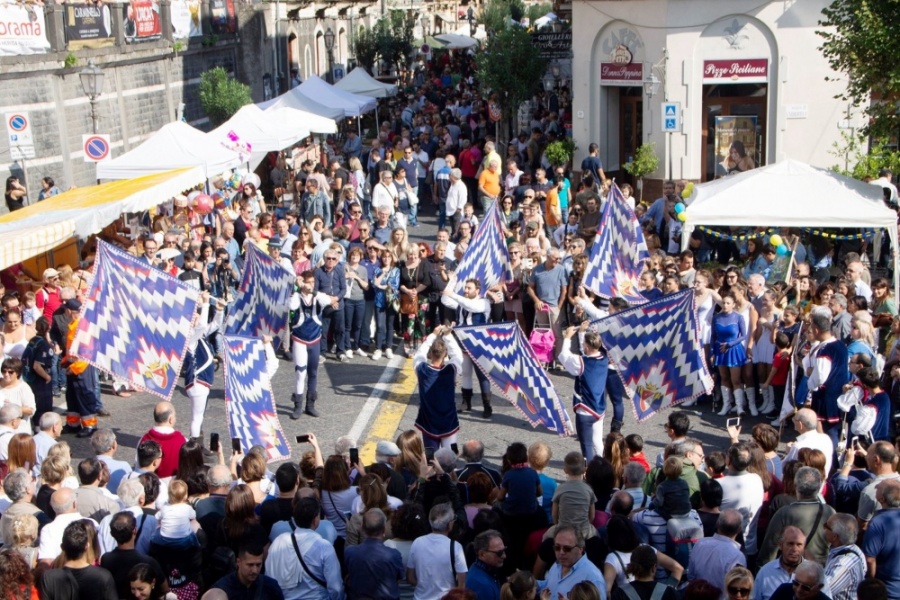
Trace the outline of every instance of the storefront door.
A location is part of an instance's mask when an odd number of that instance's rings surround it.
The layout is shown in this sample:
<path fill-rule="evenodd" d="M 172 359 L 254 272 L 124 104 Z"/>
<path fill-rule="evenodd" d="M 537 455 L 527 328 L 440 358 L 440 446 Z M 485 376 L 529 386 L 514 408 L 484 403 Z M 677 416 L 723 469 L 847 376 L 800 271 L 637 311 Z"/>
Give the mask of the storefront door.
<path fill-rule="evenodd" d="M 766 129 L 767 105 L 767 90 L 765 84 L 746 84 L 728 85 L 704 85 L 703 110 L 704 117 L 703 132 L 703 182 L 741 172 L 766 164 L 764 133 Z"/>
<path fill-rule="evenodd" d="M 643 141 L 643 112 L 642 87 L 621 87 L 620 91 L 619 108 L 620 113 L 619 118 L 620 129 L 619 146 L 619 163 L 622 167 L 619 177 L 619 183 L 627 182 L 635 185 L 633 179 L 624 169 L 624 165 L 631 161 Z"/>

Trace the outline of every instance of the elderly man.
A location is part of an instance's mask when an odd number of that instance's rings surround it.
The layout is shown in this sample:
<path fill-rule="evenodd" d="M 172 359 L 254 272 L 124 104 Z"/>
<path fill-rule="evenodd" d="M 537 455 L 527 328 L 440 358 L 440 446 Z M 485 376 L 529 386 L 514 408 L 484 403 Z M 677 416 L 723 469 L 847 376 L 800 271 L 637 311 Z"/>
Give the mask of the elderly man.
<path fill-rule="evenodd" d="M 78 510 L 81 515 L 92 520 L 99 521 L 108 515 L 119 510 L 119 503 L 104 492 L 100 487 L 103 464 L 96 458 L 88 458 L 81 461 L 78 465 L 78 475 L 81 485 L 75 490 Z"/>
<path fill-rule="evenodd" d="M 885 480 L 878 485 L 876 499 L 883 508 L 877 512 L 869 523 L 864 536 L 862 550 L 866 557 L 868 576 L 877 578 L 886 585 L 889 598 L 900 598 L 900 536 L 896 535 L 900 527 L 900 480 Z"/>
<path fill-rule="evenodd" d="M 478 194 L 484 214 L 486 213 L 491 204 L 497 202 L 502 191 L 500 183 L 500 158 L 491 158 L 486 164 L 487 166 L 481 172 L 478 178 Z"/>
<path fill-rule="evenodd" d="M 468 478 L 474 473 L 479 472 L 486 474 L 491 480 L 495 487 L 499 486 L 502 480 L 502 477 L 499 471 L 483 464 L 484 449 L 484 445 L 480 440 L 474 439 L 470 439 L 464 443 L 461 449 L 461 457 L 465 464 L 462 468 L 456 471 L 457 479 L 460 483 L 465 483 Z"/>
<path fill-rule="evenodd" d="M 393 181 L 393 176 L 390 170 L 385 170 L 380 173 L 379 181 L 372 189 L 372 208 L 377 211 L 380 209 L 387 209 L 392 216 L 399 207 L 399 193 Z"/>
<path fill-rule="evenodd" d="M 832 596 L 823 592 L 826 582 L 823 567 L 819 564 L 805 559 L 795 570 L 793 580 L 788 583 L 784 583 L 771 594 L 770 600 L 831 600 Z"/>
<path fill-rule="evenodd" d="M 438 228 L 442 229 L 446 226 L 448 217 L 447 210 L 447 202 L 449 193 L 452 183 L 451 174 L 456 165 L 456 158 L 451 154 L 447 154 L 444 158 L 445 164 L 433 174 L 434 180 L 434 195 L 439 208 L 438 224 Z M 463 197 L 467 196 L 464 183 L 463 186 Z M 461 179 L 461 170 L 459 176 L 457 180 Z"/>
<path fill-rule="evenodd" d="M 0 460 L 7 460 L 9 443 L 12 438 L 18 431 L 22 418 L 21 408 L 18 405 L 6 403 L 0 407 Z"/>
<path fill-rule="evenodd" d="M 490 529 L 477 535 L 474 540 L 473 545 L 475 551 L 476 561 L 469 569 L 466 579 L 466 588 L 474 592 L 479 600 L 499 600 L 502 580 L 500 572 L 506 556 L 506 548 L 502 536 L 498 531 Z"/>
<path fill-rule="evenodd" d="M 456 516 L 450 503 L 442 503 L 433 505 L 429 513 L 429 521 L 432 533 L 417 538 L 410 548 L 406 568 L 408 584 L 415 586 L 414 600 L 439 600 L 452 588 L 465 586 L 466 580 L 467 566 L 462 545 L 454 541 L 449 535 Z"/>
<path fill-rule="evenodd" d="M 149 553 L 151 538 L 158 525 L 156 516 L 144 512 L 145 502 L 145 490 L 139 479 L 126 479 L 116 488 L 120 504 L 124 506 L 123 511 L 132 515 L 135 535 L 131 541 L 131 547 L 136 549 L 143 554 Z M 113 551 L 117 546 L 121 547 L 121 541 L 117 538 L 113 522 L 121 513 L 111 513 L 104 517 L 100 523 L 98 535 L 102 554 Z"/>
<path fill-rule="evenodd" d="M 792 421 L 795 429 L 799 435 L 784 458 L 783 462 L 797 459 L 802 448 L 808 448 L 821 450 L 825 456 L 826 463 L 825 468 L 826 473 L 830 472 L 834 447 L 832 440 L 827 434 L 817 432 L 817 419 L 816 414 L 812 409 L 803 408 L 794 415 Z"/>
<path fill-rule="evenodd" d="M 870 304 L 872 301 L 872 291 L 870 286 L 861 278 L 864 271 L 864 266 L 859 260 L 848 262 L 845 273 L 853 285 L 856 295 L 862 295 Z"/>
<path fill-rule="evenodd" d="M 155 425 L 139 440 L 139 444 L 146 441 L 156 441 L 162 450 L 162 459 L 156 474 L 161 478 L 170 477 L 177 472 L 180 449 L 187 442 L 183 434 L 175 429 L 176 421 L 176 411 L 173 404 L 164 401 L 156 404 L 153 415 Z"/>
<path fill-rule="evenodd" d="M 336 357 L 342 362 L 348 362 L 346 343 L 344 332 L 344 299 L 347 286 L 343 265 L 339 263 L 338 253 L 334 250 L 329 250 L 325 252 L 323 265 L 315 269 L 313 293 L 323 293 L 330 297 L 331 304 L 323 310 L 321 320 L 322 333 L 320 343 L 320 352 L 323 358 L 328 348 L 328 336 L 332 323 L 334 327 L 333 332 L 336 348 Z"/>
<path fill-rule="evenodd" d="M 450 184 L 447 194 L 446 207 L 446 216 L 450 226 L 451 231 L 455 234 L 459 228 L 461 220 L 463 216 L 463 210 L 468 201 L 468 191 L 462 180 L 462 171 L 457 168 L 452 168 L 449 176 Z"/>
<path fill-rule="evenodd" d="M 139 537 L 143 532 L 134 514 L 126 510 L 107 517 L 104 521 L 106 528 L 106 534 L 114 545 L 103 551 L 100 561 L 100 566 L 111 573 L 115 582 L 119 599 L 131 597 L 129 575 L 130 570 L 135 566 L 142 563 L 149 565 L 157 576 L 164 577 L 162 569 L 158 562 L 143 551 L 136 549 L 136 543 Z M 105 526 L 101 523 L 101 533 Z M 103 548 L 103 540 L 101 536 L 101 548 Z M 135 481 L 139 487 L 140 483 Z"/>
<path fill-rule="evenodd" d="M 61 545 L 64 531 L 69 524 L 86 518 L 79 513 L 76 502 L 76 495 L 74 490 L 63 487 L 53 493 L 50 501 L 52 509 L 56 516 L 53 521 L 42 528 L 39 537 L 38 559 L 51 567 L 53 561 L 61 554 Z M 87 519 L 93 521 L 95 528 L 99 525 L 92 519 Z"/>
<path fill-rule="evenodd" d="M 33 503 L 35 492 L 35 485 L 32 474 L 21 468 L 8 474 L 3 482 L 3 489 L 7 496 L 13 503 L 4 510 L 0 522 L 0 537 L 5 547 L 12 547 L 14 543 L 12 524 L 17 517 L 24 515 L 33 515 L 38 521 L 38 526 L 42 527 L 50 522 L 50 518 Z"/>
<path fill-rule="evenodd" d="M 847 299 L 844 294 L 834 293 L 830 300 L 828 306 L 832 313 L 832 317 L 830 329 L 834 337 L 840 340 L 846 344 L 850 344 L 852 340 L 850 336 L 853 315 L 847 311 Z"/>
<path fill-rule="evenodd" d="M 33 437 L 35 445 L 36 457 L 35 469 L 39 471 L 41 466 L 49 451 L 56 443 L 62 432 L 63 422 L 59 414 L 51 411 L 41 415 L 38 425 L 39 431 Z"/>
<path fill-rule="evenodd" d="M 109 471 L 110 480 L 107 484 L 107 489 L 112 490 L 117 490 L 121 481 L 125 478 L 132 472 L 132 468 L 130 464 L 125 461 L 119 460 L 114 457 L 118 447 L 116 435 L 112 429 L 99 429 L 91 436 L 91 446 L 100 461 L 106 464 Z"/>
<path fill-rule="evenodd" d="M 761 564 L 774 559 L 776 552 L 776 536 L 788 526 L 796 526 L 806 533 L 805 554 L 823 565 L 828 555 L 829 545 L 826 534 L 826 522 L 835 512 L 833 508 L 818 501 L 818 495 L 822 486 L 822 480 L 818 470 L 811 467 L 801 467 L 794 476 L 797 501 L 776 511 L 770 522 L 764 539 L 759 549 L 758 559 Z"/>
<path fill-rule="evenodd" d="M 798 528 L 794 526 L 788 526 L 784 530 L 779 541 L 780 556 L 761 567 L 754 582 L 752 600 L 768 600 L 781 585 L 792 582 L 796 570 L 804 561 L 803 556 L 806 540 L 805 534 Z M 827 593 L 831 592 L 826 582 L 823 589 Z"/>
<path fill-rule="evenodd" d="M 53 314 L 62 304 L 60 297 L 60 291 L 59 282 L 60 278 L 59 273 L 56 269 L 50 268 L 44 270 L 42 277 L 43 286 L 35 295 L 36 307 L 42 311 L 44 316 L 49 320 L 52 319 Z"/>
<path fill-rule="evenodd" d="M 225 465 L 215 465 L 209 469 L 207 476 L 207 483 L 209 491 L 209 495 L 197 502 L 195 509 L 197 521 L 205 531 L 214 532 L 216 528 L 225 515 L 225 503 L 227 495 L 231 488 L 233 481 L 229 468 Z"/>
<path fill-rule="evenodd" d="M 843 414 L 836 402 L 843 392 L 843 386 L 850 382 L 848 349 L 844 343 L 833 336 L 830 327 L 831 323 L 828 314 L 814 311 L 810 317 L 810 331 L 819 343 L 810 353 L 812 371 L 808 379 L 809 399 L 806 403 L 816 414 L 823 431 L 830 437 L 833 445 L 837 445 L 842 426 L 841 421 Z M 826 473 L 830 473 L 831 453 L 827 455 Z M 797 404 L 804 404 L 803 398 Z"/>
<path fill-rule="evenodd" d="M 560 263 L 560 253 L 558 249 L 552 248 L 547 251 L 546 261 L 534 268 L 528 290 L 528 294 L 534 302 L 536 311 L 541 312 L 545 311 L 549 312 L 549 321 L 555 335 L 554 355 L 558 355 L 562 348 L 562 335 L 560 323 L 560 310 L 566 297 L 567 285 L 565 270 Z"/>
<path fill-rule="evenodd" d="M 542 595 L 544 590 L 549 590 L 551 599 L 566 598 L 571 590 L 576 584 L 586 581 L 593 583 L 597 589 L 601 600 L 606 600 L 607 587 L 603 574 L 588 558 L 584 551 L 584 539 L 580 531 L 573 527 L 563 526 L 556 529 L 553 548 L 556 561 L 546 574 L 546 579 L 538 582 L 538 590 Z"/>
<path fill-rule="evenodd" d="M 858 523 L 862 530 L 866 529 L 867 525 L 879 509 L 876 499 L 878 486 L 885 480 L 900 480 L 900 475 L 896 471 L 899 457 L 896 449 L 891 443 L 883 441 L 877 441 L 868 448 L 865 455 L 867 470 L 874 476 L 863 489 L 860 495 L 857 516 Z"/>
<path fill-rule="evenodd" d="M 746 552 L 751 555 L 756 554 L 757 550 L 757 538 L 756 534 L 759 514 L 764 498 L 764 490 L 761 478 L 748 470 L 751 463 L 751 449 L 747 444 L 739 442 L 730 446 L 727 452 L 727 475 L 718 480 L 723 490 L 722 509 L 736 509 L 744 516 L 743 525 L 744 541 Z"/>
<path fill-rule="evenodd" d="M 347 574 L 347 593 L 349 598 L 365 598 L 373 600 L 391 600 L 399 597 L 399 581 L 406 577 L 402 556 L 398 550 L 385 546 L 384 542 L 387 519 L 383 511 L 375 507 L 365 512 L 362 526 L 365 538 L 360 544 L 346 547 L 345 552 L 345 559 Z"/>
<path fill-rule="evenodd" d="M 726 509 L 719 514 L 716 527 L 716 532 L 714 536 L 700 539 L 695 545 L 691 552 L 687 573 L 689 580 L 705 579 L 720 589 L 725 589 L 725 576 L 735 566 L 746 566 L 746 558 L 736 540 L 742 529 L 742 516 L 739 511 L 732 509 Z"/>
<path fill-rule="evenodd" d="M 832 600 L 855 600 L 857 596 L 857 588 L 866 576 L 866 557 L 856 543 L 858 531 L 856 520 L 851 515 L 838 513 L 830 517 L 826 523 L 825 532 L 830 548 L 825 566 L 825 578 L 832 592 Z"/>
<path fill-rule="evenodd" d="M 362 150 L 362 141 L 357 132 L 352 129 L 348 131 L 347 138 L 343 146 L 342 150 L 349 164 L 350 158 L 361 158 Z"/>

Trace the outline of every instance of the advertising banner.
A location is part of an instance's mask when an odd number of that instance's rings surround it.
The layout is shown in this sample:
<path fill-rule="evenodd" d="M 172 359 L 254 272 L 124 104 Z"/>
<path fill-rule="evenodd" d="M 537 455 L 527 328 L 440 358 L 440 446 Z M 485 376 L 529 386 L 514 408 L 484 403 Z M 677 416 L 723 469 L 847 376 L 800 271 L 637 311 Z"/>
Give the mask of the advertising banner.
<path fill-rule="evenodd" d="M 46 53 L 50 48 L 50 44 L 46 35 L 46 28 L 43 7 L 32 4 L 0 4 L 0 56 L 8 56 L 38 54 Z"/>
<path fill-rule="evenodd" d="M 91 47 L 99 47 L 114 44 L 110 6 L 106 4 L 65 4 L 65 37 L 70 48 Z"/>
<path fill-rule="evenodd" d="M 212 33 L 237 33 L 237 19 L 233 0 L 210 0 L 211 22 Z"/>
<path fill-rule="evenodd" d="M 766 83 L 768 79 L 768 59 L 729 59 L 727 60 L 709 60 L 704 62 L 703 79 L 704 84 L 719 83 Z"/>
<path fill-rule="evenodd" d="M 758 166 L 757 130 L 757 116 L 723 116 L 715 118 L 715 142 L 716 178 L 739 173 L 753 169 Z"/>
<path fill-rule="evenodd" d="M 184 39 L 190 37 L 202 36 L 202 29 L 200 13 L 200 0 L 171 0 L 171 16 L 175 39 Z"/>
<path fill-rule="evenodd" d="M 133 0 L 127 7 L 124 27 L 126 41 L 130 43 L 147 41 L 157 39 L 161 36 L 160 6 L 157 0 Z"/>

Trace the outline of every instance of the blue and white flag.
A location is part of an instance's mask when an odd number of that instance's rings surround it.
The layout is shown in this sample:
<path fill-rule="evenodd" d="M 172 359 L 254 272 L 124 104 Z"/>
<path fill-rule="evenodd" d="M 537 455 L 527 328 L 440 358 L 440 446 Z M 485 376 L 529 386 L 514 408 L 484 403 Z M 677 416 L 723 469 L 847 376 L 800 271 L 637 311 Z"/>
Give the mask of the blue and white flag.
<path fill-rule="evenodd" d="M 242 452 L 246 455 L 252 446 L 259 445 L 265 448 L 267 462 L 290 458 L 291 450 L 278 418 L 267 365 L 266 344 L 260 339 L 225 335 L 224 393 L 231 437 L 240 439 Z"/>
<path fill-rule="evenodd" d="M 99 240 L 93 275 L 85 299 L 70 353 L 87 361 L 100 369 L 125 380 L 135 388 L 169 400 L 172 396 L 186 351 L 196 311 L 199 292 L 160 270 L 110 244 Z"/>
<path fill-rule="evenodd" d="M 289 313 L 289 302 L 296 276 L 274 260 L 253 244 L 248 244 L 246 252 L 245 266 L 235 302 L 229 310 L 224 334 L 258 338 L 265 336 L 282 339 L 287 330 Z"/>
<path fill-rule="evenodd" d="M 484 297 L 489 289 L 508 280 L 509 260 L 509 255 L 497 201 L 492 203 L 478 227 L 456 270 L 457 283 L 455 292 L 461 294 L 466 281 L 470 279 L 475 279 L 481 282 L 480 297 Z"/>
<path fill-rule="evenodd" d="M 693 290 L 685 290 L 611 315 L 591 323 L 591 329 L 599 333 L 610 362 L 616 368 L 633 403 L 636 419 L 640 422 L 659 411 L 712 391 L 713 380 L 708 370 L 700 337 Z"/>
<path fill-rule="evenodd" d="M 604 298 L 623 298 L 631 304 L 642 304 L 648 300 L 639 292 L 639 279 L 649 255 L 648 249 L 639 222 L 616 184 L 613 183 L 604 206 L 596 238 L 591 250 L 584 277 L 585 287 Z"/>
<path fill-rule="evenodd" d="M 562 405 L 552 383 L 518 324 L 514 322 L 506 322 L 469 326 L 457 326 L 453 330 L 463 349 L 473 361 L 474 365 L 484 373 L 506 399 L 520 410 L 533 428 L 542 425 L 561 436 L 569 435 L 572 430 L 568 414 Z"/>

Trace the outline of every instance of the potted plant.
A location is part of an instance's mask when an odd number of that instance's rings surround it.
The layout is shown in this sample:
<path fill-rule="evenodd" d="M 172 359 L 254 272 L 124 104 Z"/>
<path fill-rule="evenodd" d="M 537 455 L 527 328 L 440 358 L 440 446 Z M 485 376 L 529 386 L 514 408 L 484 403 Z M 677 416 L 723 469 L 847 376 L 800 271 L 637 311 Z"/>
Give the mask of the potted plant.
<path fill-rule="evenodd" d="M 659 165 L 659 159 L 655 151 L 655 144 L 651 143 L 644 143 L 638 149 L 633 159 L 624 165 L 624 169 L 630 174 L 638 179 L 637 186 L 639 190 L 639 199 L 642 203 L 643 181 L 643 177 L 656 171 Z"/>
<path fill-rule="evenodd" d="M 548 161 L 554 167 L 567 166 L 571 160 L 576 148 L 574 141 L 570 138 L 565 138 L 548 144 L 545 150 L 545 155 Z"/>

